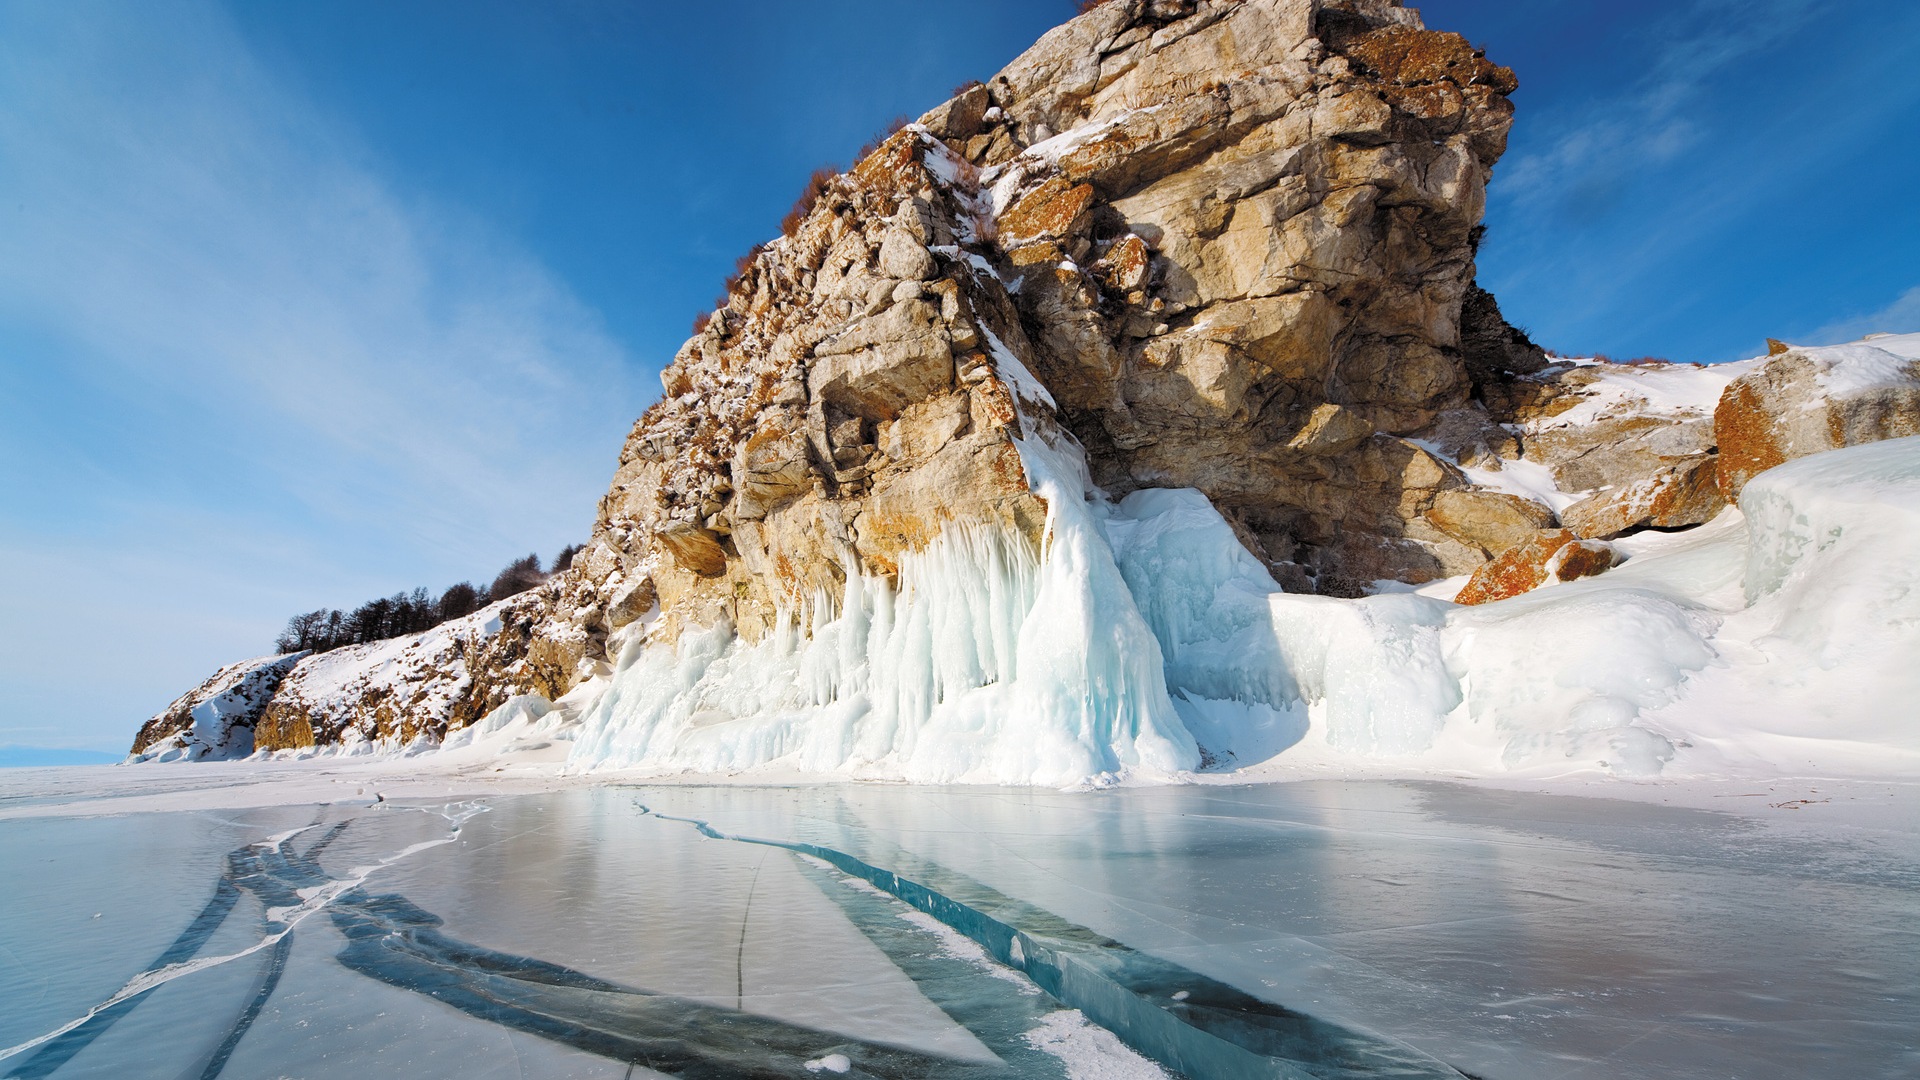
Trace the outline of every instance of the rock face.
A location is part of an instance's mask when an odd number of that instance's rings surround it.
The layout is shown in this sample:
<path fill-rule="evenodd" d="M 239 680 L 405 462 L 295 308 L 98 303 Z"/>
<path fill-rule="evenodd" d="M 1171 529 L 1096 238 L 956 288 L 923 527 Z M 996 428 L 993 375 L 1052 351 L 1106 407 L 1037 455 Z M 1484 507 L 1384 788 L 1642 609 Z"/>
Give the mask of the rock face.
<path fill-rule="evenodd" d="M 1141 487 L 1195 487 L 1207 494 L 1284 577 L 1334 593 L 1380 577 L 1435 577 L 1479 560 L 1421 519 L 1438 492 L 1466 486 L 1460 476 L 1407 438 L 1471 403 L 1472 378 L 1462 348 L 1462 305 L 1473 283 L 1473 243 L 1490 171 L 1505 146 L 1515 80 L 1456 35 L 1422 30 L 1416 14 L 1390 3 L 1250 3 L 1238 4 L 1108 4 L 1054 32 L 987 85 L 1000 120 L 986 131 L 934 131 L 964 144 L 987 178 L 999 228 L 994 252 L 1033 340 L 1032 368 L 1059 401 L 1061 418 L 1088 450 L 1096 482 L 1115 496 Z"/>
<path fill-rule="evenodd" d="M 1541 530 L 1511 547 L 1476 571 L 1455 599 L 1458 604 L 1471 606 L 1516 596 L 1551 582 L 1565 582 L 1598 575 L 1618 562 L 1618 554 L 1605 542 L 1581 539 L 1568 529 Z"/>
<path fill-rule="evenodd" d="M 1029 490 L 1014 440 L 1060 425 L 1084 447 L 1095 481 L 1115 497 L 1140 487 L 1197 487 L 1235 520 L 1248 547 L 1293 583 L 1350 594 L 1377 577 L 1421 580 L 1473 568 L 1519 530 L 1551 524 L 1532 509 L 1499 508 L 1520 523 L 1479 543 L 1426 520 L 1440 495 L 1471 487 L 1454 467 L 1411 440 L 1443 415 L 1497 443 L 1499 431 L 1475 404 L 1461 328 L 1486 180 L 1505 143 L 1514 78 L 1455 35 L 1427 31 L 1397 4 L 1251 0 L 1241 3 L 1110 2 L 1052 32 L 992 80 L 931 111 L 830 187 L 810 216 L 751 260 L 728 300 L 664 375 L 666 395 L 634 428 L 568 602 L 579 612 L 639 583 L 661 604 L 667 633 L 725 618 L 750 637 L 765 632 L 777 614 L 838 593 L 848 573 L 892 573 L 943 529 L 969 523 L 1009 527 L 1037 543 L 1046 508 Z M 1538 360 L 1477 293 L 1479 368 L 1488 378 Z M 623 616 L 587 618 L 583 659 L 601 659 Z"/>
<path fill-rule="evenodd" d="M 284 678 L 309 654 L 304 652 L 251 659 L 226 666 L 143 725 L 132 746 L 131 755 L 153 760 L 222 760 L 247 756 L 255 751 L 255 727 L 263 712 L 268 708 Z"/>

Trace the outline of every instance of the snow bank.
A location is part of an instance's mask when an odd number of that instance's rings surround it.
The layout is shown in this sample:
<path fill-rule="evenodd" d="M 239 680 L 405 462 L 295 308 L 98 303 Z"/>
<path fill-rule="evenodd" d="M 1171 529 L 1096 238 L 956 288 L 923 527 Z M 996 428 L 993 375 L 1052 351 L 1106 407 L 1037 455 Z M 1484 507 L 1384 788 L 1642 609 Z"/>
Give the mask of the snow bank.
<path fill-rule="evenodd" d="M 1652 717 L 1654 723 L 1682 734 L 1699 747 L 1699 757 L 1725 770 L 1762 762 L 1871 775 L 1911 774 L 1920 764 L 1920 723 L 1915 723 L 1915 703 L 1920 697 L 1920 522 L 1920 436 L 1842 449 L 1799 459 L 1754 477 L 1739 499 L 1748 523 L 1742 584 L 1746 606 L 1728 615 L 1715 643 L 1725 661 L 1693 681 L 1686 696 Z"/>
<path fill-rule="evenodd" d="M 1920 360 L 1920 334 L 1877 336 L 1858 342 L 1799 350 L 1815 365 L 1817 380 L 1829 396 L 1838 398 L 1860 394 L 1878 389 L 1913 387 L 1917 381 L 1908 369 L 1913 360 Z"/>
<path fill-rule="evenodd" d="M 167 710 L 149 721 L 142 734 L 153 736 L 140 753 L 130 755 L 129 762 L 217 761 L 244 758 L 254 750 L 254 724 L 286 674 L 311 654 L 304 652 L 257 657 L 223 667 L 204 683 L 172 703 Z"/>
<path fill-rule="evenodd" d="M 588 703 L 573 766 L 729 773 L 769 765 L 819 774 L 918 781 L 1066 785 L 1252 766 L 1278 758 L 1311 763 L 1387 763 L 1479 773 L 1599 770 L 1622 776 L 1817 767 L 1876 774 L 1920 766 L 1920 726 L 1908 721 L 1920 682 L 1920 437 L 1815 455 L 1764 474 L 1748 486 L 1741 509 L 1691 534 L 1628 543 L 1634 558 L 1610 574 L 1468 609 L 1409 592 L 1348 600 L 1284 593 L 1200 492 L 1148 489 L 1111 503 L 1088 486 L 1075 446 L 1028 439 L 1020 449 L 1051 512 L 1043 551 L 1001 532 L 954 527 L 902 564 L 898 586 L 857 576 L 758 644 L 746 645 L 723 625 L 684 635 L 676 648 L 629 648 L 605 693 Z"/>

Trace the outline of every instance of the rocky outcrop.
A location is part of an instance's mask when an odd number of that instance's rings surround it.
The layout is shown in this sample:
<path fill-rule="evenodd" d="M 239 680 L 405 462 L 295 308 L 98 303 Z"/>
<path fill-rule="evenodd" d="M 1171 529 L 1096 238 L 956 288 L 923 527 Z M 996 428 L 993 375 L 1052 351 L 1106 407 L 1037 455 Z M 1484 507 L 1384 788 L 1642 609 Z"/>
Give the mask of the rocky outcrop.
<path fill-rule="evenodd" d="M 1754 475 L 1794 459 L 1820 452 L 1920 433 L 1920 354 L 1920 336 L 1908 335 L 1901 339 L 1877 338 L 1850 345 L 1808 349 L 1781 346 L 1764 365 L 1732 381 L 1713 415 L 1719 450 L 1715 476 L 1721 493 L 1733 500 Z"/>
<path fill-rule="evenodd" d="M 304 652 L 251 659 L 225 666 L 200 685 L 172 702 L 167 709 L 147 721 L 137 734 L 130 754 L 142 760 L 222 760 L 248 756 L 255 751 L 255 728 L 285 677 L 310 654 Z"/>
<path fill-rule="evenodd" d="M 852 593 L 908 603 L 913 567 L 964 549 L 1020 578 L 1007 593 L 1024 597 L 1061 520 L 1057 502 L 1161 488 L 1197 488 L 1266 571 L 1289 590 L 1355 597 L 1385 580 L 1413 583 L 1476 573 L 1466 598 L 1490 599 L 1611 566 L 1607 536 L 1703 523 L 1724 508 L 1732 454 L 1756 463 L 1814 442 L 1783 404 L 1814 375 L 1750 387 L 1723 423 L 1712 403 L 1754 369 L 1552 361 L 1473 283 L 1485 189 L 1511 124 L 1514 74 L 1390 0 L 1110 0 L 1053 31 L 987 83 L 972 85 L 883 142 L 743 263 L 725 298 L 662 374 L 663 395 L 631 429 L 587 547 L 541 590 L 417 638 L 335 651 L 300 662 L 258 720 L 261 747 L 440 737 L 522 693 L 553 697 L 611 668 L 635 642 L 784 641 L 829 624 Z M 1879 389 L 1824 424 L 1850 438 L 1898 430 L 1906 399 Z M 1012 643 L 993 641 L 953 688 L 1008 677 Z M 1040 456 L 1063 460 L 1047 486 L 1034 472 Z M 819 704 L 835 687 L 782 690 Z M 726 722 L 716 707 L 690 729 Z"/>
<path fill-rule="evenodd" d="M 1496 443 L 1500 433 L 1473 401 L 1461 327 L 1486 179 L 1505 142 L 1514 79 L 1456 35 L 1431 32 L 1396 4 L 1249 0 L 1243 3 L 1110 2 L 1054 31 L 992 80 L 931 111 L 829 187 L 810 216 L 750 261 L 727 301 L 664 374 L 666 396 L 634 428 L 569 601 L 580 612 L 641 581 L 662 606 L 664 633 L 725 618 L 751 637 L 860 572 L 889 575 L 944 528 L 971 522 L 1010 528 L 1037 543 L 1046 508 L 1029 490 L 1014 442 L 1035 427 L 1065 427 L 1085 449 L 1096 482 L 1116 497 L 1138 487 L 1196 486 L 1234 519 L 1251 549 L 1295 583 L 1348 593 L 1379 577 L 1421 580 L 1473 568 L 1503 541 L 1466 541 L 1424 517 L 1444 494 L 1472 488 L 1455 468 L 1410 439 L 1451 411 Z M 1476 293 L 1474 350 L 1489 374 L 1528 367 L 1530 342 L 1505 332 L 1490 298 Z M 586 619 L 581 660 L 603 659 L 614 619 Z M 1548 524 L 1521 508 L 1525 529 Z"/>
<path fill-rule="evenodd" d="M 663 373 L 663 396 L 632 429 L 588 546 L 528 614 L 525 647 L 477 667 L 453 633 L 329 654 L 294 674 L 260 725 L 263 746 L 413 736 L 460 722 L 467 683 L 557 690 L 604 668 L 638 634 L 671 642 L 689 628 L 726 624 L 748 641 L 834 605 L 851 577 L 891 580 L 941 534 L 986 530 L 1039 551 L 1049 514 L 1021 455 L 1023 443 L 1076 444 L 1095 481 L 1114 497 L 1144 487 L 1197 487 L 1228 515 L 1246 546 L 1291 587 L 1354 595 L 1380 577 L 1416 581 L 1467 571 L 1548 517 L 1473 485 L 1427 432 L 1458 448 L 1511 443 L 1475 398 L 1475 384 L 1529 368 L 1531 347 L 1471 285 L 1486 181 L 1505 144 L 1515 79 L 1457 35 L 1424 30 L 1416 13 L 1388 0 L 1114 0 L 1054 30 L 992 79 L 935 108 L 825 187 L 790 230 L 745 260 L 725 300 Z"/>

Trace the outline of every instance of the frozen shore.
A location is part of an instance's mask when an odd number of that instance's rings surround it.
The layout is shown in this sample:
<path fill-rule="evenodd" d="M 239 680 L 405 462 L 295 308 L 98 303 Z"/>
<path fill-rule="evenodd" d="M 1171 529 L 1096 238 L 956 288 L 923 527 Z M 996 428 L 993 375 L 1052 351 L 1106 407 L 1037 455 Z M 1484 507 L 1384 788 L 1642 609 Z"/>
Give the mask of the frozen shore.
<path fill-rule="evenodd" d="M 1389 1075 L 1497 1080 L 1911 1075 L 1908 1023 L 1920 973 L 1899 929 L 1920 915 L 1920 784 L 1815 778 L 1725 781 L 1440 778 L 1297 768 L 1262 783 L 1127 785 L 1082 791 L 834 782 L 761 773 L 731 781 L 573 774 L 532 751 L 458 767 L 443 757 L 21 770 L 0 774 L 0 858 L 37 869 L 0 884 L 0 991 L 25 1006 L 0 1021 L 0 1066 L 28 1071 L 125 1069 L 376 1077 L 558 1075 L 616 1078 L 670 1050 L 721 1074 L 819 1075 L 842 1063 L 863 1075 L 1156 1079 L 1175 1061 L 1192 1077 L 1244 1076 L 1236 1055 L 1272 1060 L 1273 1076 L 1376 1075 L 1312 1071 L 1315 1044 L 1398 1064 Z M 1209 1018 L 1220 1010 L 1268 1018 L 1220 1043 Z"/>

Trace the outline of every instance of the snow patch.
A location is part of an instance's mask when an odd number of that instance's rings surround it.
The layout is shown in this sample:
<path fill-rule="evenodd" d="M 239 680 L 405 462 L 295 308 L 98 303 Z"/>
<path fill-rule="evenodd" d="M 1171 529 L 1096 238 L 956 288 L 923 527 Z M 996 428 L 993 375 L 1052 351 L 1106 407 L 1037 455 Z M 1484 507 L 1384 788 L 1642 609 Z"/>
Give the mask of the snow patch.
<path fill-rule="evenodd" d="M 1055 1057 L 1063 1063 L 1069 1080 L 1167 1080 L 1169 1075 L 1158 1065 L 1129 1048 L 1112 1032 L 1091 1022 L 1078 1010 L 1060 1010 L 1042 1017 L 1037 1026 L 1025 1034 L 1024 1040 L 1035 1049 Z"/>

